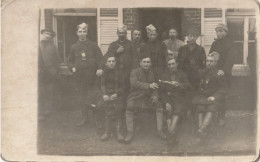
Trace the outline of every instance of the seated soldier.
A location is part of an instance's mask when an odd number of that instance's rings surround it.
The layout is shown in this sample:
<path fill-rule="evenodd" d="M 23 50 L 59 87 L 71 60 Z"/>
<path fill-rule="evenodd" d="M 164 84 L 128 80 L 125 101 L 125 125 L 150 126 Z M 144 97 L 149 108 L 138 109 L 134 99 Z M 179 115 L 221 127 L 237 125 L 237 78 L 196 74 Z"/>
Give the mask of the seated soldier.
<path fill-rule="evenodd" d="M 198 91 L 198 95 L 193 98 L 192 103 L 196 105 L 198 116 L 198 125 L 199 127 L 198 132 L 200 136 L 205 135 L 206 135 L 206 129 L 211 122 L 213 117 L 214 113 L 218 111 L 219 108 L 222 104 L 225 98 L 226 90 L 226 81 L 224 77 L 225 76 L 222 76 L 218 75 L 218 70 L 217 65 L 216 67 L 219 58 L 219 54 L 215 52 L 216 53 L 211 53 L 207 56 L 206 63 L 206 68 L 200 71 L 200 85 Z"/>
<path fill-rule="evenodd" d="M 123 109 L 123 100 L 122 102 L 123 88 L 124 82 L 122 78 L 119 73 L 118 69 L 116 67 L 116 63 L 114 55 L 110 54 L 104 57 L 106 57 L 106 66 L 104 70 L 104 74 L 101 77 L 101 89 L 103 98 L 99 102 L 97 106 L 99 110 L 100 109 L 103 110 L 105 115 L 105 124 L 104 122 L 105 131 L 103 135 L 101 136 L 101 140 L 106 140 L 110 137 L 111 133 L 112 127 L 116 126 L 116 133 L 117 139 L 119 142 L 123 142 L 124 138 L 121 132 L 122 122 L 121 118 Z"/>
<path fill-rule="evenodd" d="M 167 116 L 168 134 L 167 141 L 169 145 L 173 145 L 176 144 L 176 131 L 179 118 L 183 116 L 185 111 L 186 94 L 186 90 L 191 87 L 186 75 L 182 70 L 178 70 L 177 67 L 178 65 L 175 59 L 173 58 L 168 57 L 167 59 L 168 71 L 167 69 L 162 77 L 162 80 L 159 80 L 160 84 L 161 100 L 166 107 Z"/>
<path fill-rule="evenodd" d="M 148 109 L 155 108 L 156 110 L 157 131 L 157 135 L 162 139 L 166 139 L 166 135 L 163 132 L 163 108 L 162 104 L 158 101 L 158 95 L 157 90 L 159 87 L 157 83 L 155 83 L 155 78 L 153 73 L 150 68 L 151 68 L 151 59 L 148 55 L 144 54 L 143 54 L 140 59 L 140 67 L 136 69 L 132 70 L 131 74 L 130 75 L 130 90 L 129 94 L 127 98 L 126 119 L 127 135 L 125 138 L 125 142 L 129 143 L 133 139 L 134 133 L 134 113 L 135 113 L 140 109 Z"/>

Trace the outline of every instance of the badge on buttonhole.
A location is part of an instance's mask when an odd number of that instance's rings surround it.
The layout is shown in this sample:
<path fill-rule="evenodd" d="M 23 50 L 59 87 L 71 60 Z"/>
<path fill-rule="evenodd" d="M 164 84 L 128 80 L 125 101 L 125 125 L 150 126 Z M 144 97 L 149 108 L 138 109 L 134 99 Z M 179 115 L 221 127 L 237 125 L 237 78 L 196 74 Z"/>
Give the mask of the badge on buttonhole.
<path fill-rule="evenodd" d="M 86 53 L 81 53 L 82 59 L 82 60 L 86 60 Z"/>

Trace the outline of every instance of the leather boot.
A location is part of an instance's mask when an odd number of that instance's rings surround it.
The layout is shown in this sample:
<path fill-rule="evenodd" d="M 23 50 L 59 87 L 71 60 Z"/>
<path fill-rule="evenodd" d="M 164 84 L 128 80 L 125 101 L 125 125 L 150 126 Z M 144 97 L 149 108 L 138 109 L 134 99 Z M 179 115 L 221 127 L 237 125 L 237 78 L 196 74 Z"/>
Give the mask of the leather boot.
<path fill-rule="evenodd" d="M 126 122 L 127 134 L 125 138 L 125 142 L 127 143 L 131 142 L 134 136 L 134 113 L 130 111 L 127 110 L 126 113 Z"/>
<path fill-rule="evenodd" d="M 203 113 L 199 113 L 198 116 L 198 122 L 199 128 L 200 128 L 203 122 Z"/>
<path fill-rule="evenodd" d="M 205 135 L 206 135 L 206 129 L 207 127 L 211 122 L 213 115 L 213 113 L 211 112 L 207 112 L 205 116 L 202 124 L 198 131 L 200 134 Z"/>
<path fill-rule="evenodd" d="M 163 132 L 163 110 L 159 109 L 159 111 L 157 108 L 156 112 L 156 116 L 157 128 L 157 136 L 161 138 L 162 139 L 166 139 L 167 138 L 165 134 Z"/>
<path fill-rule="evenodd" d="M 109 139 L 110 135 L 111 125 L 110 127 L 111 123 L 111 122 L 109 118 L 106 118 L 104 125 L 105 127 L 105 131 L 103 135 L 102 135 L 100 139 L 103 141 L 105 141 L 105 140 Z"/>
<path fill-rule="evenodd" d="M 167 143 L 170 147 L 171 146 L 177 145 L 176 134 L 174 133 L 168 133 L 167 139 Z"/>
<path fill-rule="evenodd" d="M 179 121 L 179 116 L 174 115 L 172 118 L 172 122 L 171 123 L 168 131 L 170 132 L 168 133 L 175 134 L 178 121 Z"/>
<path fill-rule="evenodd" d="M 119 142 L 123 142 L 124 141 L 124 137 L 121 132 L 122 126 L 122 120 L 120 119 L 119 118 L 116 124 L 116 131 L 117 139 Z"/>

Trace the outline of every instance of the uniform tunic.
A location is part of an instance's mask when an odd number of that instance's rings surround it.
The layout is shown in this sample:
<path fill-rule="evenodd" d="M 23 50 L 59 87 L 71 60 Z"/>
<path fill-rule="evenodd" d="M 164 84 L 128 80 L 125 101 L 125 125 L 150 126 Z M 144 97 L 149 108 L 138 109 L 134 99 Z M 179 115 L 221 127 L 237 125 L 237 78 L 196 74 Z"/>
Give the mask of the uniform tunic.
<path fill-rule="evenodd" d="M 52 41 L 41 41 L 40 46 L 38 58 L 38 76 L 39 96 L 39 114 L 45 111 L 46 112 L 52 109 L 53 102 L 54 86 L 56 81 L 57 81 L 59 73 L 59 58 L 56 52 L 56 48 L 53 43 Z"/>
<path fill-rule="evenodd" d="M 102 68 L 103 55 L 102 54 L 100 49 L 97 45 L 97 44 L 87 39 L 86 41 L 79 41 L 79 40 L 74 44 L 71 47 L 71 49 L 69 57 L 69 63 L 71 68 L 74 67 L 76 68 L 76 73 L 75 71 L 74 77 L 78 94 L 82 101 L 85 102 L 89 89 L 94 87 L 96 79 L 96 73 L 97 69 Z"/>
<path fill-rule="evenodd" d="M 182 46 L 179 50 L 179 54 L 177 58 L 178 65 L 178 69 L 180 69 L 184 71 L 188 78 L 194 90 L 198 90 L 197 89 L 199 85 L 199 70 L 204 68 L 205 66 L 205 62 L 206 56 L 204 48 L 196 44 L 194 49 L 191 51 L 188 45 Z"/>
<path fill-rule="evenodd" d="M 174 41 L 170 39 L 168 39 L 164 41 L 165 44 L 168 50 L 172 51 L 174 54 L 174 58 L 177 58 L 178 54 L 179 48 L 185 45 L 184 42 L 178 39 L 175 39 Z"/>
<path fill-rule="evenodd" d="M 158 101 L 156 103 L 152 104 L 152 102 L 151 97 L 154 96 L 158 97 L 158 93 L 157 90 L 150 89 L 149 86 L 150 84 L 155 82 L 155 80 L 153 72 L 150 70 L 146 71 L 140 67 L 136 69 L 133 69 L 130 76 L 130 84 L 131 86 L 129 94 L 127 98 L 127 110 L 132 111 L 134 111 L 138 108 L 148 109 L 152 107 L 159 109 L 162 108 L 162 104 Z"/>
<path fill-rule="evenodd" d="M 144 53 L 144 49 L 145 43 L 143 42 L 134 42 L 133 40 L 132 44 L 133 52 L 133 65 L 132 69 L 138 68 L 140 65 L 140 61 L 142 53 Z"/>
<path fill-rule="evenodd" d="M 212 69 L 206 69 L 208 68 L 203 69 L 200 74 L 200 84 L 199 88 L 198 93 L 193 99 L 193 104 L 198 105 L 198 109 L 197 111 L 201 112 L 206 111 L 210 111 L 215 112 L 224 100 L 225 99 L 226 89 L 226 81 L 224 76 L 221 76 L 217 75 L 218 71 L 218 70 L 216 67 Z M 215 97 L 215 101 L 207 101 L 208 96 L 209 97 Z"/>
<path fill-rule="evenodd" d="M 223 39 L 218 39 L 213 42 L 211 46 L 210 53 L 213 52 L 218 52 L 220 55 L 220 57 L 217 65 L 218 69 L 223 70 L 225 74 L 228 84 L 229 85 L 230 85 L 230 81 L 232 74 L 232 68 L 236 60 L 237 56 L 237 51 L 234 42 L 226 36 L 227 37 L 221 38 Z"/>
<path fill-rule="evenodd" d="M 183 113 L 185 109 L 185 104 L 187 97 L 186 95 L 187 91 L 190 87 L 191 86 L 188 80 L 186 75 L 183 71 L 179 70 L 178 70 L 174 72 L 170 72 L 168 69 L 164 74 L 162 78 L 163 81 L 170 81 L 168 82 L 175 81 L 177 82 L 181 85 L 178 87 L 174 87 L 176 86 L 169 85 L 166 83 L 160 83 L 160 92 L 161 100 L 163 104 L 169 103 L 173 108 L 172 114 L 179 115 L 183 115 Z M 170 114 L 167 115 L 171 116 Z"/>
<path fill-rule="evenodd" d="M 123 108 L 123 103 L 122 98 L 124 90 L 123 85 L 124 87 L 124 80 L 118 75 L 120 75 L 118 71 L 118 70 L 115 69 L 105 68 L 103 75 L 101 77 L 101 87 L 102 95 L 108 95 L 109 97 L 114 94 L 117 94 L 117 99 L 114 101 L 104 101 L 103 98 L 99 101 L 98 106 L 98 108 L 102 108 L 105 113 L 106 117 L 114 117 L 120 115 Z"/>
<path fill-rule="evenodd" d="M 145 45 L 145 50 L 146 54 L 150 55 L 151 57 L 152 64 L 152 68 L 151 68 L 155 76 L 156 83 L 160 79 L 166 67 L 166 58 L 168 54 L 166 45 L 162 42 L 158 40 L 157 40 L 153 42 L 149 42 L 149 40 Z"/>
<path fill-rule="evenodd" d="M 133 62 L 132 45 L 131 41 L 130 41 L 126 39 L 122 42 L 118 40 L 113 42 L 110 44 L 106 55 L 108 54 L 112 54 L 116 57 L 117 67 L 116 67 L 119 71 L 121 76 L 124 77 L 125 81 L 127 85 L 125 87 L 126 91 L 129 90 L 130 85 L 129 84 L 129 78 L 132 67 Z M 121 46 L 125 47 L 124 48 L 124 52 L 121 53 L 117 53 L 117 49 Z"/>

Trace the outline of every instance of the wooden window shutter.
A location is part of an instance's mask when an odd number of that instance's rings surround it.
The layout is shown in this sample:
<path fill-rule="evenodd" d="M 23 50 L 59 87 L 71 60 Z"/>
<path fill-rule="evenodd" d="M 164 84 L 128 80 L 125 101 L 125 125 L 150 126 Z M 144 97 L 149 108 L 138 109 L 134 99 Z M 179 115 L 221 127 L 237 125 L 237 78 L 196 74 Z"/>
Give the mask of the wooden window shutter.
<path fill-rule="evenodd" d="M 205 8 L 204 11 L 204 29 L 203 33 L 204 37 L 204 46 L 206 53 L 207 54 L 208 54 L 211 46 L 213 42 L 216 37 L 215 26 L 216 28 L 217 24 L 222 23 L 222 9 L 210 8 Z"/>
<path fill-rule="evenodd" d="M 100 8 L 100 13 L 99 20 L 100 18 L 99 31 L 99 44 L 102 52 L 104 56 L 105 55 L 108 49 L 109 44 L 116 40 L 117 40 L 117 29 L 119 22 L 119 12 L 118 8 Z"/>

